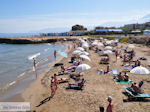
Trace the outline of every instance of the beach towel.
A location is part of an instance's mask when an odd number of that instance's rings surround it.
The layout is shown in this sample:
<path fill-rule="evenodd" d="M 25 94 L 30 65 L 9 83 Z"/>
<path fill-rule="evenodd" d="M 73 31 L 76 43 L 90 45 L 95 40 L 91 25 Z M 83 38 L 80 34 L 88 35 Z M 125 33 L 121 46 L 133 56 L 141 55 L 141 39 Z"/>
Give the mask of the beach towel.
<path fill-rule="evenodd" d="M 116 69 L 113 69 L 112 72 L 113 72 L 113 76 L 117 76 L 117 74 L 118 74 Z"/>
<path fill-rule="evenodd" d="M 123 80 L 119 81 L 116 79 L 114 79 L 115 82 L 119 84 L 129 84 L 133 82 L 131 80 L 125 81 Z"/>
<path fill-rule="evenodd" d="M 150 98 L 150 94 L 139 94 L 135 95 L 131 92 L 129 87 L 124 87 L 123 89 L 129 94 L 134 97 L 137 98 Z"/>

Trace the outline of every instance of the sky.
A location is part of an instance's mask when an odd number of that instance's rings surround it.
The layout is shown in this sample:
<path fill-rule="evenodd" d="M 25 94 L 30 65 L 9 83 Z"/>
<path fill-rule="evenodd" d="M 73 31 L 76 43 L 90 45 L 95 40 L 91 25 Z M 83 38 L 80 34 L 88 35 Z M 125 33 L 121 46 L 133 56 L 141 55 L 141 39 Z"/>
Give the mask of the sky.
<path fill-rule="evenodd" d="M 43 29 L 49 29 L 47 28 L 53 29 L 62 28 L 66 28 L 71 29 L 71 26 L 78 24 L 84 25 L 86 27 L 93 27 L 103 25 L 110 23 L 120 22 L 121 23 L 125 23 L 129 21 L 136 21 L 144 16 L 148 14 L 150 14 L 150 10 L 149 3 L 150 5 L 150 0 L 0 0 L 0 33 L 24 33 L 36 31 L 39 31 Z"/>

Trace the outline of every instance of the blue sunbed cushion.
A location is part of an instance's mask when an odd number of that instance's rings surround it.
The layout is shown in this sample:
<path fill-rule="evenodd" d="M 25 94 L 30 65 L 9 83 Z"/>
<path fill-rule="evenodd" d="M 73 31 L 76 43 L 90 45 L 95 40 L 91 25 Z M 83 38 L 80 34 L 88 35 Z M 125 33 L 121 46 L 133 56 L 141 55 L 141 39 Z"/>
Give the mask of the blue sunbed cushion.
<path fill-rule="evenodd" d="M 118 74 L 116 69 L 113 69 L 112 71 L 114 76 L 116 76 Z"/>

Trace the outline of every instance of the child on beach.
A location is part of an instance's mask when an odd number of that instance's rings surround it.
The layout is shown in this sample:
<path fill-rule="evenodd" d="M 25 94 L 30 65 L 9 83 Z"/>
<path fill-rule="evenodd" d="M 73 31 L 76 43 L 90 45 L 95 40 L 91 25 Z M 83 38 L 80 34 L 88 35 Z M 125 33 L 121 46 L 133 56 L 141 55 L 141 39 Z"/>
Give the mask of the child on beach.
<path fill-rule="evenodd" d="M 54 50 L 54 57 L 56 61 L 56 56 L 57 52 L 58 51 Z"/>

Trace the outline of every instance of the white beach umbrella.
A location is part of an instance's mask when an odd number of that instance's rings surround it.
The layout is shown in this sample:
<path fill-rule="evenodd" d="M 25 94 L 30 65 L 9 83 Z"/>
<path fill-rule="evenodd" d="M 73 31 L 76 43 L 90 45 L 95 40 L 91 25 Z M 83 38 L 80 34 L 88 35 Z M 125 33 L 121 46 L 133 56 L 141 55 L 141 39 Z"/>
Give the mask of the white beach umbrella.
<path fill-rule="evenodd" d="M 87 55 L 88 57 L 89 53 L 84 51 L 85 52 L 78 53 L 81 55 Z"/>
<path fill-rule="evenodd" d="M 81 43 L 85 43 L 85 40 L 81 39 L 81 41 L 80 39 Z"/>
<path fill-rule="evenodd" d="M 80 47 L 79 46 L 76 50 L 84 51 L 84 48 Z"/>
<path fill-rule="evenodd" d="M 89 47 L 88 43 L 83 43 L 82 46 L 84 48 L 88 48 Z"/>
<path fill-rule="evenodd" d="M 85 64 L 81 64 L 78 66 L 77 67 L 75 70 L 77 72 L 82 72 L 90 69 L 91 67 L 89 65 Z"/>
<path fill-rule="evenodd" d="M 113 42 L 111 41 L 106 41 L 106 44 L 111 44 Z"/>
<path fill-rule="evenodd" d="M 103 49 L 106 50 L 112 50 L 112 47 L 111 46 L 107 46 Z"/>
<path fill-rule="evenodd" d="M 115 40 L 113 41 L 117 43 L 120 41 L 117 39 Z"/>
<path fill-rule="evenodd" d="M 98 45 L 98 42 L 95 41 L 91 44 L 94 46 Z"/>
<path fill-rule="evenodd" d="M 79 57 L 84 59 L 88 59 L 86 60 L 91 61 L 91 59 L 86 55 L 81 55 Z"/>
<path fill-rule="evenodd" d="M 101 38 L 100 36 L 100 40 L 103 40 L 102 36 Z"/>
<path fill-rule="evenodd" d="M 112 54 L 114 53 L 110 50 L 107 50 L 102 53 L 104 54 Z"/>
<path fill-rule="evenodd" d="M 129 48 L 134 48 L 135 47 L 132 43 L 131 45 L 130 43 Z"/>
<path fill-rule="evenodd" d="M 141 66 L 137 66 L 139 67 L 136 67 L 130 71 L 130 73 L 135 74 L 139 74 L 140 75 L 145 74 L 149 74 L 150 72 L 147 68 Z"/>
<path fill-rule="evenodd" d="M 81 53 L 81 51 L 79 50 L 75 50 L 75 52 L 74 50 L 72 54 L 76 55 L 77 54 Z"/>
<path fill-rule="evenodd" d="M 100 42 L 96 45 L 99 46 L 104 46 L 103 43 Z"/>

